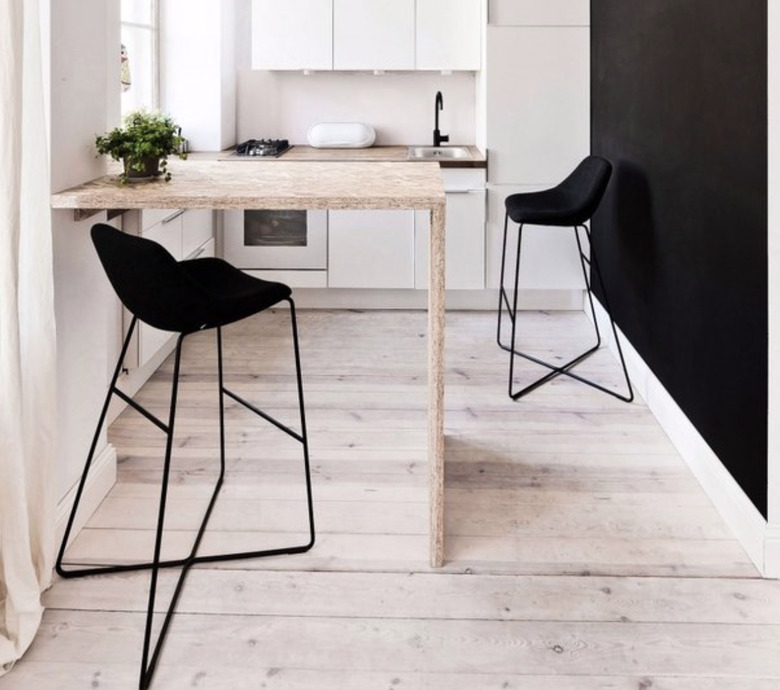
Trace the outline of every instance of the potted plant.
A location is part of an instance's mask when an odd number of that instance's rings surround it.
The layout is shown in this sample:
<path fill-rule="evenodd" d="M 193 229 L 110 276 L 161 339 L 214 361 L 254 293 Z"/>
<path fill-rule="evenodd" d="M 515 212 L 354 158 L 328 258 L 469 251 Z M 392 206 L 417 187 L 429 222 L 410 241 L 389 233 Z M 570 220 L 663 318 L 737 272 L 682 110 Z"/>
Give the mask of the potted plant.
<path fill-rule="evenodd" d="M 182 147 L 184 139 L 181 135 L 181 128 L 174 123 L 171 117 L 159 112 L 152 112 L 142 109 L 130 112 L 124 119 L 124 124 L 103 135 L 96 136 L 95 143 L 98 154 L 109 154 L 112 159 L 123 162 L 124 168 L 119 178 L 123 184 L 134 178 L 152 178 L 162 176 L 167 182 L 172 178 L 167 169 L 167 156 L 174 154 L 185 160 L 186 155 Z"/>

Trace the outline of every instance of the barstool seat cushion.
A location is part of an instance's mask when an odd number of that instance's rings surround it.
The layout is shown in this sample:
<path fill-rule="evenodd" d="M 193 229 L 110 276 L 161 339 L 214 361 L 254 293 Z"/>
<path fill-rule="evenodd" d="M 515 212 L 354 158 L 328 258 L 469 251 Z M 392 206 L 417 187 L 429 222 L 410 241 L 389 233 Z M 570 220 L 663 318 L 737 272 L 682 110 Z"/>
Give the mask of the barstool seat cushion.
<path fill-rule="evenodd" d="M 582 224 L 590 218 L 597 207 L 609 180 L 612 165 L 604 159 L 596 156 L 589 156 L 583 160 L 565 180 L 555 187 L 542 191 L 509 195 L 505 201 L 506 211 L 511 220 L 519 224 L 533 224 L 569 227 Z"/>
<path fill-rule="evenodd" d="M 161 245 L 145 238 L 127 234 L 105 224 L 96 224 L 90 231 L 105 271 L 121 302 L 142 321 L 161 330 L 184 333 L 227 325 L 257 313 L 289 297 L 292 289 L 283 284 L 252 277 L 219 258 L 207 258 L 178 261 Z"/>
<path fill-rule="evenodd" d="M 260 312 L 291 296 L 291 290 L 287 285 L 253 277 L 234 267 L 226 261 L 216 258 L 202 258 L 179 262 L 179 266 L 208 297 L 209 308 L 201 313 L 204 326 L 208 328 L 229 324 Z"/>

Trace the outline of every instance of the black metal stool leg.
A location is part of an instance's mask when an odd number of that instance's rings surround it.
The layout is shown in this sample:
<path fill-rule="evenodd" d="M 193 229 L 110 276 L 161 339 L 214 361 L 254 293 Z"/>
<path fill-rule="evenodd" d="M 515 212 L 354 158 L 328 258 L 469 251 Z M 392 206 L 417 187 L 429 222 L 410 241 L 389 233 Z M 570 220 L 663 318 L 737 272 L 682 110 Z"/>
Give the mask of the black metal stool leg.
<path fill-rule="evenodd" d="M 588 239 L 590 248 L 590 261 L 591 271 L 598 281 L 604 301 L 604 307 L 610 322 L 612 332 L 622 369 L 628 393 L 623 395 L 575 375 L 570 375 L 625 402 L 633 402 L 634 394 L 617 331 L 607 293 L 595 252 L 591 240 L 591 236 L 587 226 L 582 225 Z M 588 284 L 588 296 L 595 330 L 600 343 L 599 327 L 592 296 L 592 279 Z M 576 234 L 582 261 L 585 257 L 581 247 L 578 233 Z"/>
<path fill-rule="evenodd" d="M 503 347 L 501 342 L 502 320 L 503 308 L 505 304 L 509 312 L 510 307 L 504 286 L 505 282 L 505 269 L 507 248 L 508 226 L 508 214 L 505 214 L 501 263 L 499 290 L 498 317 L 497 322 L 497 330 L 496 339 L 499 346 Z M 510 320 L 512 317 L 510 313 Z"/>
<path fill-rule="evenodd" d="M 309 521 L 309 541 L 306 546 L 306 550 L 310 549 L 315 543 L 315 534 L 312 491 L 307 431 L 303 390 L 302 373 L 301 368 L 296 313 L 293 298 L 287 298 L 290 308 L 295 362 L 301 427 L 301 439 L 303 450 L 306 484 L 307 501 Z"/>
<path fill-rule="evenodd" d="M 508 213 L 505 222 L 504 241 L 502 259 L 497 340 L 500 347 L 510 353 L 509 380 L 509 397 L 516 400 L 561 374 L 571 377 L 626 402 L 633 401 L 633 394 L 624 358 L 617 334 L 616 326 L 611 315 L 602 278 L 591 246 L 591 261 L 585 255 L 579 235 L 579 227 L 584 229 L 589 240 L 590 235 L 586 226 L 573 226 L 574 230 L 596 337 L 596 344 L 562 365 L 555 365 L 523 352 L 517 350 L 515 344 L 517 309 L 517 295 L 520 259 L 520 251 L 522 223 L 519 227 L 515 280 L 515 293 L 513 301 L 513 308 L 510 308 L 504 287 L 504 281 L 507 235 Z M 570 370 L 595 352 L 601 346 L 601 338 L 594 306 L 590 279 L 588 275 L 588 264 L 592 265 L 605 299 L 605 308 L 608 313 L 620 360 L 628 390 L 628 395 L 623 395 L 582 377 Z M 518 391 L 513 391 L 514 367 L 515 354 L 550 370 L 549 372 Z M 501 310 L 505 300 L 512 325 L 510 345 L 506 345 L 501 342 Z"/>
<path fill-rule="evenodd" d="M 219 475 L 188 557 L 170 560 L 162 560 L 162 545 L 170 472 L 181 365 L 181 354 L 185 333 L 179 335 L 176 346 L 168 423 L 164 423 L 117 388 L 116 385 L 137 319 L 132 321 L 106 397 L 56 563 L 57 573 L 67 578 L 147 569 L 151 571 L 150 589 L 146 616 L 139 682 L 139 690 L 146 690 L 150 684 L 189 570 L 196 564 L 286 554 L 300 553 L 310 550 L 315 542 L 315 534 L 311 477 L 296 314 L 293 299 L 287 298 L 290 308 L 297 391 L 300 415 L 301 433 L 296 432 L 227 389 L 224 384 L 223 350 L 221 328 L 217 328 L 217 354 L 219 401 L 220 465 Z M 150 562 L 125 565 L 113 565 L 64 570 L 62 560 L 97 444 L 113 394 L 119 396 L 166 434 L 166 446 L 153 557 Z M 226 467 L 224 401 L 227 395 L 292 437 L 302 444 L 306 485 L 309 536 L 307 543 L 288 547 L 233 553 L 198 556 L 197 553 L 224 480 Z M 176 566 L 182 568 L 155 643 L 152 648 L 152 632 L 160 569 Z"/>
<path fill-rule="evenodd" d="M 154 552 L 152 563 L 150 587 L 143 645 L 139 686 L 143 690 L 149 687 L 168 629 L 173 614 L 189 567 L 185 565 L 180 575 L 179 582 L 161 627 L 156 644 L 150 658 L 150 648 L 159 570 L 160 571 L 162 542 L 164 531 L 164 524 L 174 432 L 180 368 L 182 343 L 184 335 L 178 337 L 175 353 L 175 357 L 165 454 L 161 484 Z M 193 550 L 195 552 L 206 522 L 204 522 Z"/>

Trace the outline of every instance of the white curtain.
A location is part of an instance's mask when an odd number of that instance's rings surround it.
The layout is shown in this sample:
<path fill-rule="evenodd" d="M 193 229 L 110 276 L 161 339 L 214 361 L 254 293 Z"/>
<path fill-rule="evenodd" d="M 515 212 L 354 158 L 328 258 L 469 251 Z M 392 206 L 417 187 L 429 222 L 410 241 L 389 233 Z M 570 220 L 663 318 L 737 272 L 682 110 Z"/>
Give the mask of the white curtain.
<path fill-rule="evenodd" d="M 50 584 L 53 555 L 55 499 L 53 481 L 54 436 L 56 424 L 55 336 L 49 174 L 45 114 L 39 0 L 0 0 L 0 675 L 6 673 L 32 642 L 42 618 L 41 592 Z"/>

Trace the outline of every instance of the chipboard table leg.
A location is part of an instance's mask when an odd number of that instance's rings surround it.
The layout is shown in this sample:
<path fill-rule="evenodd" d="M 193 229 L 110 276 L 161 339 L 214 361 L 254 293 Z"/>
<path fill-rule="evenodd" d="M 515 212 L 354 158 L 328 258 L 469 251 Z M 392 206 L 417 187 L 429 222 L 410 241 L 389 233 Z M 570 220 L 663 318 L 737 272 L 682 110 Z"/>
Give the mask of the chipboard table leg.
<path fill-rule="evenodd" d="M 431 210 L 429 261 L 428 324 L 429 343 L 428 348 L 429 423 L 428 436 L 428 448 L 430 479 L 430 562 L 432 567 L 441 567 L 444 562 L 444 346 L 445 316 L 445 206 L 443 202 Z"/>

